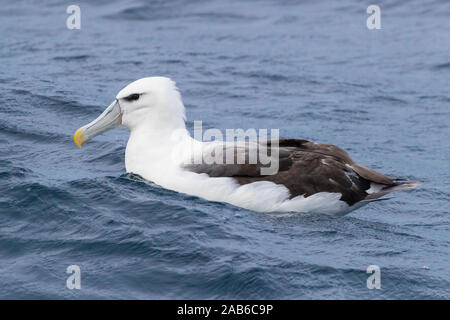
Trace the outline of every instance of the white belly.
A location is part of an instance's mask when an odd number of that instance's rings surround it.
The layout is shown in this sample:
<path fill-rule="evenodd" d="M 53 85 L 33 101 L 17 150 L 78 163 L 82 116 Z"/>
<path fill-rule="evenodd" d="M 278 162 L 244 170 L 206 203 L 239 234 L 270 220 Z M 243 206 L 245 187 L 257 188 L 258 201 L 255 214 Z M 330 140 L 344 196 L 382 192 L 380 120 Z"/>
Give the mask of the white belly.
<path fill-rule="evenodd" d="M 165 188 L 179 192 L 200 197 L 210 201 L 225 202 L 240 207 L 259 212 L 279 212 L 284 213 L 288 212 L 305 213 L 334 214 L 338 215 L 347 213 L 357 208 L 356 206 L 349 207 L 344 201 L 338 200 L 342 197 L 340 193 L 333 193 L 321 192 L 308 197 L 298 196 L 289 200 L 289 189 L 281 185 L 266 181 L 256 182 L 244 185 L 240 185 L 232 178 L 212 178 L 205 174 L 200 174 L 184 171 L 180 169 L 167 171 L 162 168 L 157 172 L 149 172 L 149 170 L 135 170 L 127 166 L 127 172 L 136 174 Z"/>

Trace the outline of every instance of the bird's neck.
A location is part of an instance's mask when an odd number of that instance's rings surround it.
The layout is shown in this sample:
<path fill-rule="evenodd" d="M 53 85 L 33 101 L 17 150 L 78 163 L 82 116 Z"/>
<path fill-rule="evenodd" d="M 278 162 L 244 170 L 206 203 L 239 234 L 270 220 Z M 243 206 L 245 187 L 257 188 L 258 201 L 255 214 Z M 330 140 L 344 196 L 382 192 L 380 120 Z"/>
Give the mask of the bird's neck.
<path fill-rule="evenodd" d="M 130 130 L 130 136 L 126 147 L 125 162 L 127 172 L 138 174 L 142 176 L 146 179 L 155 181 L 160 176 L 167 173 L 164 171 L 173 170 L 179 167 L 186 154 L 186 150 L 193 141 L 183 122 L 183 126 L 161 126 L 158 128 L 150 126 L 142 126 L 134 128 Z"/>

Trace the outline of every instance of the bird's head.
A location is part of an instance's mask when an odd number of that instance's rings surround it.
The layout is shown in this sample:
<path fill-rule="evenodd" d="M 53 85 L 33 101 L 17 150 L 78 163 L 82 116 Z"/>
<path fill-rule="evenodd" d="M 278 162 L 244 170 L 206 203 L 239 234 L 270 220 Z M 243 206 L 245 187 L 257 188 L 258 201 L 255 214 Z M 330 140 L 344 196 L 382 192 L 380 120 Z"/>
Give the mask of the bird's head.
<path fill-rule="evenodd" d="M 124 125 L 131 130 L 142 128 L 151 130 L 155 132 L 165 132 L 185 127 L 185 112 L 181 97 L 173 81 L 168 78 L 162 77 L 150 77 L 137 80 L 129 84 L 118 93 L 115 99 L 98 118 L 86 125 L 80 128 L 75 132 L 74 141 L 77 146 L 81 147 L 85 141 L 108 130 L 112 129 L 120 125 Z"/>

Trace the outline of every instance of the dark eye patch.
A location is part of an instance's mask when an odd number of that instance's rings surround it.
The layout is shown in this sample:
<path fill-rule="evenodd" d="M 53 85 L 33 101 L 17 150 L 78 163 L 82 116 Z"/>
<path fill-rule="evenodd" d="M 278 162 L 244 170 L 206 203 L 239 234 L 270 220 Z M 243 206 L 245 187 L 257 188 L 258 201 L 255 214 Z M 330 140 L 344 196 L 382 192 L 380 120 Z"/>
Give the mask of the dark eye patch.
<path fill-rule="evenodd" d="M 139 99 L 140 95 L 141 94 L 132 94 L 128 96 L 123 98 L 124 100 L 129 101 L 134 101 Z"/>

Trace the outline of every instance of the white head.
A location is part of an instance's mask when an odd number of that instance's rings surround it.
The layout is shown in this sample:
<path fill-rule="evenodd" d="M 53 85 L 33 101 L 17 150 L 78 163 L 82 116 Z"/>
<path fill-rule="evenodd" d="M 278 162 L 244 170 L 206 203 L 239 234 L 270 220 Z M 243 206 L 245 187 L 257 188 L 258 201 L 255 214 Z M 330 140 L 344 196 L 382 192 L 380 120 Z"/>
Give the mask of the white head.
<path fill-rule="evenodd" d="M 121 125 L 128 127 L 131 131 L 144 129 L 162 134 L 169 134 L 175 130 L 185 128 L 185 111 L 181 96 L 176 87 L 175 82 L 168 78 L 162 77 L 147 77 L 135 81 L 125 87 L 117 94 L 116 99 L 97 119 L 77 130 L 74 136 L 75 143 L 80 147 L 88 139 L 108 130 Z"/>
<path fill-rule="evenodd" d="M 116 98 L 119 102 L 122 110 L 122 124 L 132 130 L 141 126 L 146 126 L 150 125 L 179 128 L 180 126 L 184 127 L 185 119 L 185 111 L 180 94 L 175 84 L 171 79 L 163 77 L 150 77 L 137 80 L 128 85 L 117 94 Z"/>

